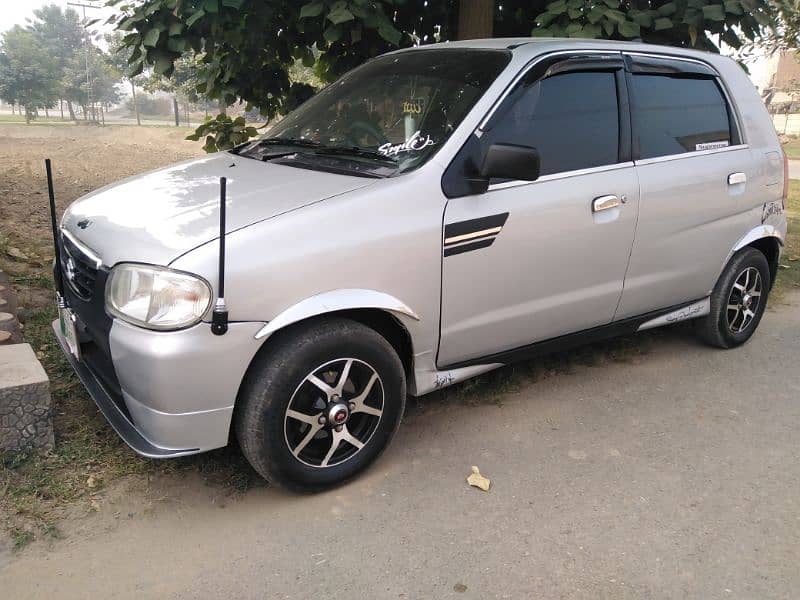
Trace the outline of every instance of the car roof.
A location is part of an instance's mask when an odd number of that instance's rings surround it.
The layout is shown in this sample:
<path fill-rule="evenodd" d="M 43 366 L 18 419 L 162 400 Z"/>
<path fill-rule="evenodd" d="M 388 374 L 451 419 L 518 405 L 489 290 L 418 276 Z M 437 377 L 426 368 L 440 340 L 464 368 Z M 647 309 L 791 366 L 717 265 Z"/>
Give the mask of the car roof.
<path fill-rule="evenodd" d="M 553 51 L 574 50 L 606 50 L 616 52 L 634 52 L 660 54 L 698 59 L 707 62 L 715 63 L 721 60 L 730 60 L 717 54 L 683 48 L 643 43 L 639 41 L 625 41 L 599 40 L 580 38 L 570 38 L 519 37 L 515 38 L 498 38 L 451 41 L 417 46 L 397 51 L 401 52 L 451 48 L 511 50 L 515 56 L 519 55 L 523 58 L 533 58 L 541 54 Z"/>

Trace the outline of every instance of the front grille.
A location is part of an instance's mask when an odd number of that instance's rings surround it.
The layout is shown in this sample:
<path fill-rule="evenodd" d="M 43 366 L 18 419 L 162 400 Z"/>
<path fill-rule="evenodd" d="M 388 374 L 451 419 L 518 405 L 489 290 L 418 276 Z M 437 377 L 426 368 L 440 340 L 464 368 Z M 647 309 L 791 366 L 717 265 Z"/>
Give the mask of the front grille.
<path fill-rule="evenodd" d="M 97 269 L 95 260 L 89 256 L 67 237 L 62 235 L 62 246 L 63 252 L 61 258 L 63 278 L 75 293 L 83 300 L 91 300 L 95 287 L 97 276 Z"/>

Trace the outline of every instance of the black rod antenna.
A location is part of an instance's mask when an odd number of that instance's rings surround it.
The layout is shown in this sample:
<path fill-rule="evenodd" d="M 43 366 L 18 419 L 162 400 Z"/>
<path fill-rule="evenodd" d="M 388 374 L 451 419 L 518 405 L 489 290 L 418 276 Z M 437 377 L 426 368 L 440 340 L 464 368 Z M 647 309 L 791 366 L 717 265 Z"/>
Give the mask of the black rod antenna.
<path fill-rule="evenodd" d="M 55 201 L 51 162 L 49 158 L 44 161 L 45 163 L 49 201 L 51 224 L 53 238 L 55 262 L 53 270 L 55 288 L 58 295 L 58 303 L 64 303 L 63 282 L 60 247 Z"/>
<path fill-rule="evenodd" d="M 228 329 L 228 312 L 224 297 L 225 295 L 224 287 L 225 281 L 225 259 L 226 219 L 226 186 L 227 182 L 226 177 L 220 177 L 220 224 L 219 247 L 218 284 L 218 296 L 213 311 L 211 329 L 213 334 L 218 335 L 222 335 L 226 333 Z"/>

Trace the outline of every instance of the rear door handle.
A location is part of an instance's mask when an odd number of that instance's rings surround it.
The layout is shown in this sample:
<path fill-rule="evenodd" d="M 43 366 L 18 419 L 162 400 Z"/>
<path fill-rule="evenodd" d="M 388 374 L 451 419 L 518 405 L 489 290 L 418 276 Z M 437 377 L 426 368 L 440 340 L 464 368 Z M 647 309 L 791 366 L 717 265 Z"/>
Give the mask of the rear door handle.
<path fill-rule="evenodd" d="M 746 174 L 742 172 L 736 172 L 728 175 L 728 185 L 744 184 L 747 180 Z"/>
<path fill-rule="evenodd" d="M 603 195 L 594 199 L 592 203 L 592 212 L 595 213 L 619 207 L 623 203 L 617 195 Z"/>

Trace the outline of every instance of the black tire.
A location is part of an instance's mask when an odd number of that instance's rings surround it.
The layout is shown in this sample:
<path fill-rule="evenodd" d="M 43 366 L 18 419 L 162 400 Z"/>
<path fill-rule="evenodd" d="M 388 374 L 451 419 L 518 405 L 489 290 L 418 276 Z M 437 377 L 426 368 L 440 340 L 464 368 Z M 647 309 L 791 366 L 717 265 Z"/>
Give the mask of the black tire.
<path fill-rule="evenodd" d="M 235 413 L 235 429 L 242 451 L 255 470 L 270 482 L 299 491 L 317 491 L 343 483 L 363 470 L 377 458 L 387 446 L 399 426 L 405 406 L 406 384 L 402 363 L 394 349 L 385 338 L 365 325 L 342 317 L 315 320 L 276 334 L 267 341 L 264 351 L 257 356 L 245 377 Z M 339 383 L 346 368 L 347 376 L 340 388 L 342 395 L 330 394 Z M 346 416 L 338 431 L 333 421 L 340 419 L 345 412 Z M 354 403 L 363 393 L 367 398 L 358 406 Z M 320 415 L 330 419 L 325 425 L 319 422 Z M 295 417 L 312 417 L 316 424 Z M 350 442 L 351 438 L 364 445 L 359 448 Z M 337 445 L 332 455 L 328 455 L 335 441 Z M 332 389 L 323 391 L 323 383 Z"/>
<path fill-rule="evenodd" d="M 700 338 L 710 345 L 721 348 L 733 348 L 746 342 L 756 330 L 765 310 L 771 283 L 769 264 L 763 253 L 753 247 L 747 247 L 736 254 L 724 269 L 710 297 L 711 310 L 708 316 L 698 319 L 697 330 Z M 754 278 L 757 270 L 760 297 L 751 297 L 738 288 L 746 281 L 743 277 L 747 274 Z M 748 289 L 755 289 L 755 283 L 747 283 Z M 738 311 L 728 307 L 739 305 Z M 752 312 L 752 316 L 747 316 L 746 311 Z M 745 312 L 745 300 L 749 303 Z"/>

